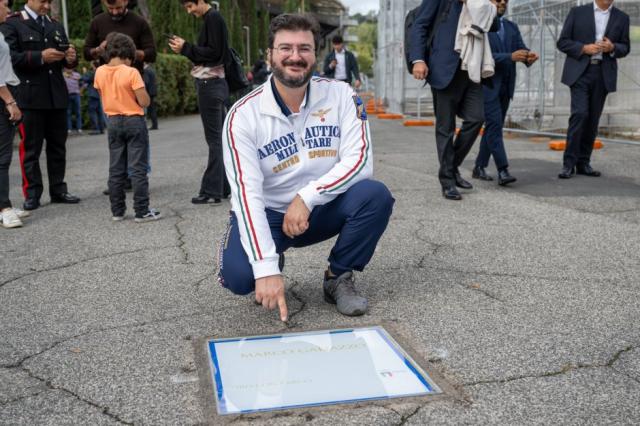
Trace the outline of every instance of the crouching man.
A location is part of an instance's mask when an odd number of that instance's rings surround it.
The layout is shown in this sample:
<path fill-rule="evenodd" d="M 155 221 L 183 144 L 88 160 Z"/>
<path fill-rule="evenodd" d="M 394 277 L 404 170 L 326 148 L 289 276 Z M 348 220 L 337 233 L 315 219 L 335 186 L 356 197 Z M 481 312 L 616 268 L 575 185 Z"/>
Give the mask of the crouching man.
<path fill-rule="evenodd" d="M 221 243 L 219 279 L 224 287 L 237 294 L 247 294 L 255 290 L 256 301 L 269 309 L 279 308 L 281 321 L 287 320 L 284 279 L 281 272 L 284 262 L 283 254 L 289 247 L 305 247 L 339 235 L 329 256 L 323 284 L 325 301 L 335 304 L 340 313 L 351 316 L 364 315 L 368 301 L 357 292 L 354 285 L 353 270 L 362 271 L 371 259 L 378 241 L 386 229 L 394 201 L 385 185 L 371 179 L 373 162 L 369 128 L 362 102 L 347 83 L 311 76 L 316 68 L 316 49 L 319 38 L 319 27 L 311 17 L 294 14 L 282 14 L 271 21 L 269 39 L 269 59 L 273 73 L 267 82 L 236 103 L 226 117 L 223 139 L 225 169 L 231 186 L 232 209 L 228 231 Z"/>

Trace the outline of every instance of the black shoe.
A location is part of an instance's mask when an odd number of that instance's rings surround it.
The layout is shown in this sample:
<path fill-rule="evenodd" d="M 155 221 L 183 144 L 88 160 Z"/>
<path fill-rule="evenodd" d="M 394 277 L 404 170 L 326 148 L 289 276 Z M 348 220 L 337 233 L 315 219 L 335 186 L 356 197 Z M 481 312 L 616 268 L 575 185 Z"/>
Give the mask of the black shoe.
<path fill-rule="evenodd" d="M 455 172 L 455 185 L 458 187 L 465 189 L 472 189 L 473 187 L 471 183 L 462 178 L 459 172 Z"/>
<path fill-rule="evenodd" d="M 40 204 L 39 199 L 35 198 L 28 198 L 24 200 L 23 209 L 27 211 L 34 210 L 40 207 Z"/>
<path fill-rule="evenodd" d="M 443 197 L 449 200 L 461 200 L 462 198 L 461 194 L 458 191 L 455 187 L 451 186 L 449 187 L 444 187 L 442 190 Z"/>
<path fill-rule="evenodd" d="M 485 181 L 492 181 L 493 177 L 487 174 L 485 168 L 483 167 L 475 166 L 472 172 L 472 178 L 473 178 Z"/>
<path fill-rule="evenodd" d="M 558 178 L 563 179 L 568 179 L 572 177 L 575 173 L 575 169 L 572 167 L 568 167 L 564 166 L 562 170 L 558 175 Z"/>
<path fill-rule="evenodd" d="M 152 126 L 151 128 L 150 126 L 148 130 L 158 130 L 158 127 L 156 126 Z"/>
<path fill-rule="evenodd" d="M 515 182 L 517 179 L 509 173 L 507 168 L 498 171 L 498 184 L 502 186 Z"/>
<path fill-rule="evenodd" d="M 51 196 L 51 202 L 54 203 L 75 204 L 79 203 L 81 199 L 67 192 L 66 192 L 58 194 L 52 195 Z"/>
<path fill-rule="evenodd" d="M 206 195 L 198 195 L 197 197 L 193 197 L 190 201 L 194 204 L 212 204 L 217 205 L 221 204 L 221 199 L 219 198 L 213 198 Z"/>
<path fill-rule="evenodd" d="M 593 169 L 589 164 L 585 164 L 587 165 L 578 165 L 576 168 L 576 174 L 584 175 L 593 177 L 597 177 L 601 176 L 601 172 Z"/>

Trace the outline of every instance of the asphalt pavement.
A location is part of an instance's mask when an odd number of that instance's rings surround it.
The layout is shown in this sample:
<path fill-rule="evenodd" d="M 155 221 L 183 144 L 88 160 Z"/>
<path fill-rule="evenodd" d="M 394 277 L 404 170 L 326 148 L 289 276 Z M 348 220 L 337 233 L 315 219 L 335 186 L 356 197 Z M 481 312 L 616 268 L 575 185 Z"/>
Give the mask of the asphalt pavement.
<path fill-rule="evenodd" d="M 131 198 L 126 221 L 111 223 L 108 198 L 101 193 L 106 187 L 108 156 L 106 136 L 73 136 L 68 143 L 67 180 L 70 191 L 83 199 L 79 205 L 50 204 L 47 194 L 22 229 L 0 229 L 0 424 L 141 424 L 202 424 L 207 421 L 193 343 L 204 336 L 238 336 L 386 323 L 393 324 L 410 344 L 457 392 L 434 401 L 410 400 L 289 411 L 274 415 L 250 415 L 232 419 L 239 424 L 385 425 L 468 424 L 639 424 L 640 418 L 640 146 L 607 144 L 593 155 L 593 164 L 604 176 L 557 180 L 563 153 L 548 150 L 546 144 L 518 136 L 506 140 L 512 172 L 519 180 L 509 187 L 475 180 L 461 202 L 443 200 L 437 179 L 437 161 L 433 128 L 406 128 L 398 121 L 371 120 L 376 178 L 387 184 L 396 200 L 392 218 L 368 268 L 357 276 L 357 285 L 369 299 L 369 312 L 363 318 L 344 318 L 322 299 L 321 283 L 331 242 L 288 252 L 285 272 L 291 321 L 281 324 L 276 313 L 255 305 L 249 297 L 234 297 L 215 281 L 215 248 L 225 229 L 229 208 L 228 199 L 219 206 L 190 204 L 196 194 L 208 155 L 199 116 L 161 120 L 159 130 L 151 132 L 151 204 L 165 215 L 159 222 L 136 224 L 132 219 Z M 11 167 L 11 197 L 16 205 L 22 202 L 17 151 Z M 478 144 L 461 168 L 469 179 Z"/>

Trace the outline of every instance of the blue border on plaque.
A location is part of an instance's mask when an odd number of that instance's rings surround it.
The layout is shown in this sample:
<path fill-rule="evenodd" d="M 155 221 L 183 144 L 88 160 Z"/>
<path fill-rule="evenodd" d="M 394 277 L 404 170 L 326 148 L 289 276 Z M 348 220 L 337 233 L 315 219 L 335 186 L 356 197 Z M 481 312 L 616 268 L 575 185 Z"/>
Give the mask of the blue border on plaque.
<path fill-rule="evenodd" d="M 383 327 L 379 326 L 304 332 L 234 338 L 211 339 L 207 341 L 207 349 L 209 353 L 210 367 L 215 388 L 215 396 L 219 415 L 242 414 L 319 406 L 393 399 L 397 398 L 421 396 L 437 393 L 441 393 L 440 389 L 432 382 L 427 373 L 420 368 Z M 243 341 L 268 340 L 289 337 L 356 332 L 357 331 L 376 331 L 383 340 L 404 363 L 407 367 L 426 388 L 425 392 L 388 396 L 378 396 L 366 398 L 326 401 L 293 405 L 277 406 L 265 408 L 229 411 L 226 406 L 223 384 L 215 345 Z"/>

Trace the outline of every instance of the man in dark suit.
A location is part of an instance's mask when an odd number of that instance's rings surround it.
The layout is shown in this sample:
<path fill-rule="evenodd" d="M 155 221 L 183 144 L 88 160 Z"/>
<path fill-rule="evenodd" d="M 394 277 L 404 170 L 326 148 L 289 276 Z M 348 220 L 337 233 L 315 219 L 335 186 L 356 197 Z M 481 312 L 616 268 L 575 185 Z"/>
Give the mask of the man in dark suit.
<path fill-rule="evenodd" d="M 325 57 L 323 69 L 326 77 L 332 78 L 344 81 L 350 84 L 354 80 L 354 86 L 357 90 L 361 84 L 358 65 L 355 57 L 352 52 L 348 51 L 344 46 L 344 41 L 341 35 L 337 35 L 332 38 L 333 50 Z"/>
<path fill-rule="evenodd" d="M 601 114 L 607 94 L 616 91 L 617 77 L 617 59 L 624 57 L 629 53 L 630 46 L 629 35 L 629 16 L 612 5 L 613 0 L 595 0 L 595 2 L 572 8 L 566 19 L 557 43 L 558 49 L 567 55 L 562 75 L 562 82 L 570 87 L 571 97 L 571 113 L 568 125 L 566 146 L 563 159 L 563 167 L 558 177 L 564 179 L 571 178 L 574 173 L 596 177 L 602 174 L 591 167 L 590 160 Z"/>
<path fill-rule="evenodd" d="M 43 187 L 39 159 L 45 138 L 46 144 L 47 167 L 51 200 L 55 203 L 78 203 L 80 199 L 68 193 L 67 186 L 65 182 L 67 126 L 66 118 L 69 95 L 62 72 L 63 68 L 74 68 L 77 64 L 76 49 L 69 45 L 69 41 L 62 25 L 48 16 L 51 4 L 50 0 L 28 0 L 23 9 L 9 17 L 0 28 L 10 48 L 13 67 L 20 80 L 17 99 L 19 105 L 23 112 L 23 122 L 19 128 L 22 138 L 20 145 L 20 158 L 23 174 L 23 192 L 25 197 L 24 210 L 33 210 L 39 208 Z"/>
<path fill-rule="evenodd" d="M 412 73 L 414 78 L 427 81 L 431 85 L 436 121 L 436 141 L 440 164 L 439 175 L 443 196 L 451 200 L 461 200 L 462 196 L 456 187 L 469 189 L 473 186 L 461 177 L 458 168 L 470 150 L 484 122 L 484 113 L 481 84 L 472 82 L 467 72 L 462 70 L 460 56 L 454 49 L 458 23 L 463 4 L 462 0 L 423 0 L 411 29 L 411 50 L 408 56 L 413 65 Z M 454 141 L 456 114 L 463 119 L 460 131 Z M 431 32 L 435 30 L 432 41 L 427 47 Z"/>
<path fill-rule="evenodd" d="M 494 179 L 486 173 L 485 169 L 488 165 L 490 156 L 493 156 L 498 172 L 498 185 L 506 185 L 516 181 L 516 178 L 509 173 L 507 156 L 503 140 L 503 125 L 509 105 L 514 93 L 516 76 L 516 63 L 521 62 L 528 66 L 532 64 L 538 59 L 538 55 L 527 48 L 522 39 L 518 25 L 502 17 L 507 9 L 508 0 L 491 0 L 496 4 L 499 20 L 499 31 L 488 34 L 495 65 L 495 73 L 490 79 L 490 84 L 483 84 L 483 90 L 485 117 L 485 129 L 481 142 L 472 177 L 483 180 L 490 181 Z"/>

